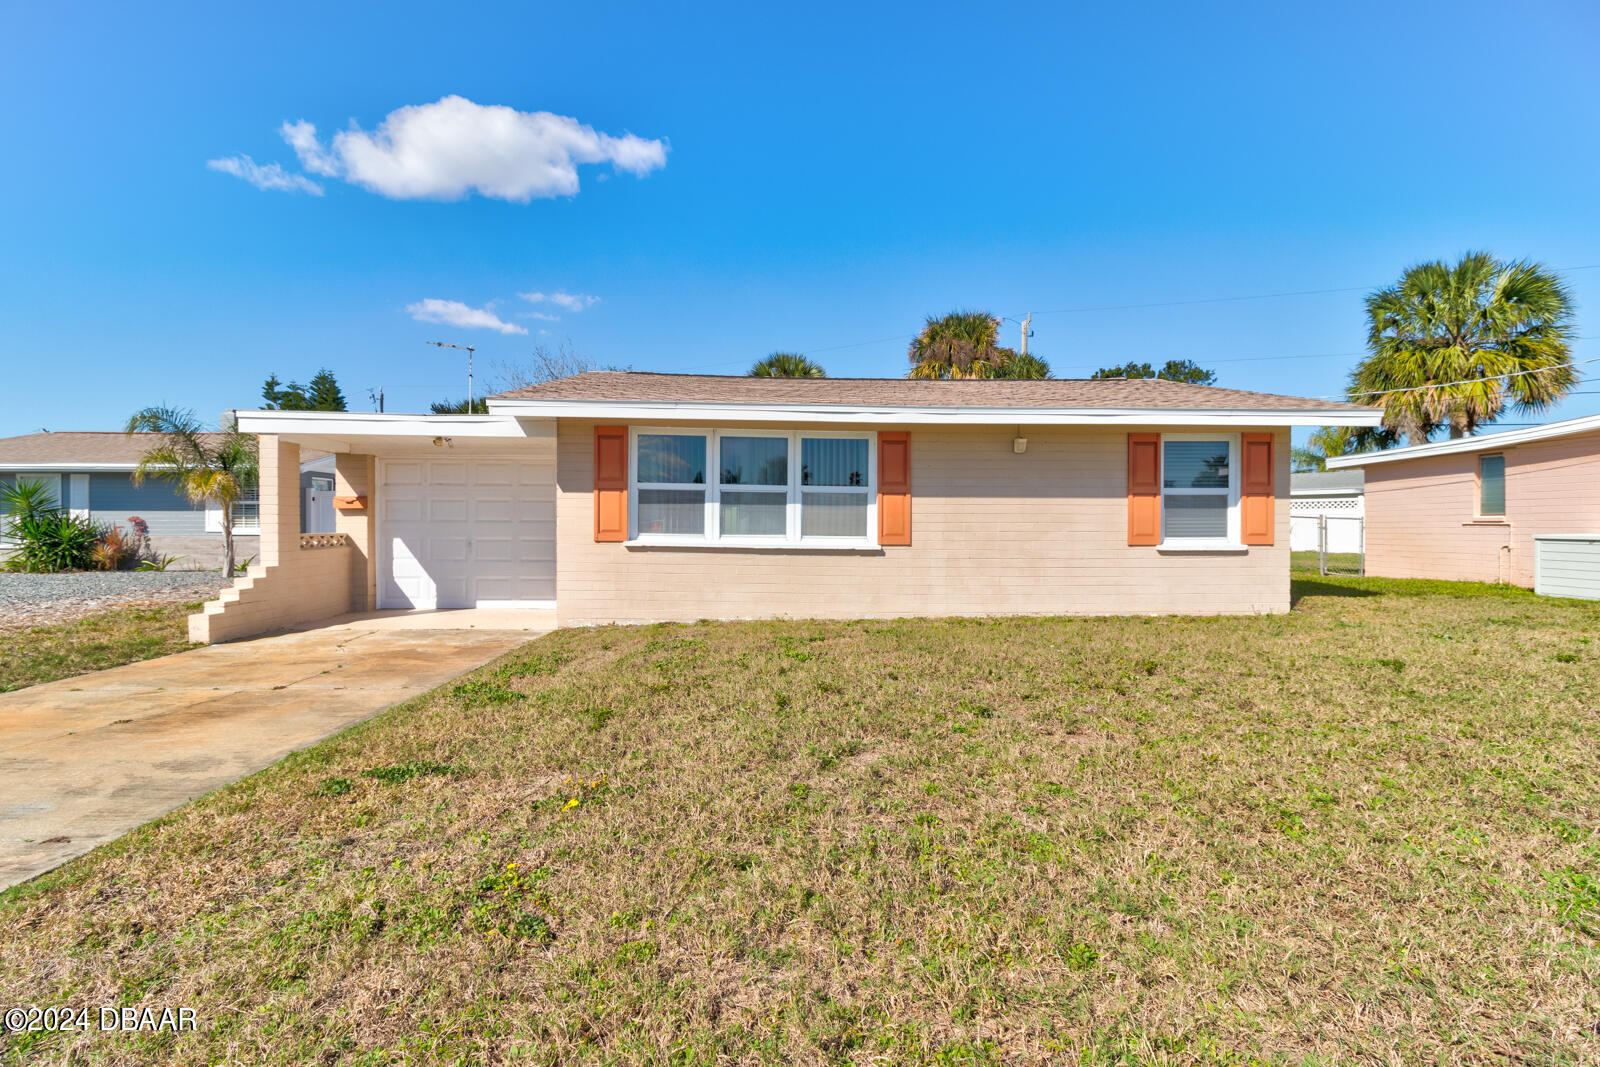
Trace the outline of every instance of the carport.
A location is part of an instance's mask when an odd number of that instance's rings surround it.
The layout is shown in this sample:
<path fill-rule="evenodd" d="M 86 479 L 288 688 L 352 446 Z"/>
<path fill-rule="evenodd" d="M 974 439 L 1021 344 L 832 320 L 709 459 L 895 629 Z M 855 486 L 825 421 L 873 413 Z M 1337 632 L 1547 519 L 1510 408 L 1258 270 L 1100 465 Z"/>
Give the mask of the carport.
<path fill-rule="evenodd" d="M 553 420 L 497 415 L 430 416 L 332 412 L 256 411 L 235 413 L 241 430 L 259 435 L 261 454 L 262 555 L 258 565 L 191 620 L 191 638 L 208 644 L 266 633 L 350 612 L 459 610 L 463 609 L 553 611 L 556 597 L 555 433 Z M 299 535 L 298 462 L 302 448 L 326 452 L 333 456 L 334 532 Z"/>

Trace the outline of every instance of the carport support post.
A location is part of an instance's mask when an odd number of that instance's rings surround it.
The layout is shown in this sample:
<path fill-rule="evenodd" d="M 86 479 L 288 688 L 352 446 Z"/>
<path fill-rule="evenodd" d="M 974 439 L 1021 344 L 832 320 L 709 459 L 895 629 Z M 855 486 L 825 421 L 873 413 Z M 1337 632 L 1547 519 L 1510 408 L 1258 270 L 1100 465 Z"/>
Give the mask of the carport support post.
<path fill-rule="evenodd" d="M 364 510 L 341 509 L 336 511 L 335 532 L 345 534 L 351 543 L 351 610 L 357 612 L 376 611 L 376 531 L 375 514 L 377 502 L 375 457 L 368 454 L 338 452 L 335 456 L 335 495 L 342 497 L 364 497 L 367 503 Z"/>
<path fill-rule="evenodd" d="M 260 564 L 266 567 L 278 566 L 294 558 L 299 553 L 300 523 L 300 448 L 298 444 L 285 442 L 275 435 L 261 435 L 259 439 L 260 503 Z"/>

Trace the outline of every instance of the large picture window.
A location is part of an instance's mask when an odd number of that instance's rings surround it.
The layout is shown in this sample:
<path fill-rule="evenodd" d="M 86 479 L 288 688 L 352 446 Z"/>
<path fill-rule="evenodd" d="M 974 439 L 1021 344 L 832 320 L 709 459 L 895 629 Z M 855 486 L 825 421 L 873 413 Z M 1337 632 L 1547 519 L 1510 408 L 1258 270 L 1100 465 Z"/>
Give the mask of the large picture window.
<path fill-rule="evenodd" d="M 869 547 L 876 543 L 870 518 L 876 496 L 873 434 L 807 431 L 640 429 L 633 432 L 632 481 L 634 527 L 631 539 L 641 543 L 784 547 L 799 546 Z"/>
<path fill-rule="evenodd" d="M 1238 541 L 1238 482 L 1235 467 L 1236 441 L 1230 436 L 1209 437 L 1164 435 L 1161 460 L 1163 544 L 1204 543 L 1231 544 Z"/>

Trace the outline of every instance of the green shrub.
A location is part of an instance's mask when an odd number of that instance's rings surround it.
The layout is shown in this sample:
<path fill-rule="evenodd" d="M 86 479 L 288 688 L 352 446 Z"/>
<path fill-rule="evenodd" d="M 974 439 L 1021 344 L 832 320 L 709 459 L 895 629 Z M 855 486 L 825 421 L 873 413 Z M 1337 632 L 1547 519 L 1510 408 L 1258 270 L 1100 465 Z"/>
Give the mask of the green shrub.
<path fill-rule="evenodd" d="M 24 480 L 0 488 L 0 529 L 16 547 L 12 556 L 6 563 L 7 569 L 34 572 L 50 572 L 88 569 L 95 565 L 94 552 L 105 531 L 97 524 L 64 511 L 42 481 Z"/>

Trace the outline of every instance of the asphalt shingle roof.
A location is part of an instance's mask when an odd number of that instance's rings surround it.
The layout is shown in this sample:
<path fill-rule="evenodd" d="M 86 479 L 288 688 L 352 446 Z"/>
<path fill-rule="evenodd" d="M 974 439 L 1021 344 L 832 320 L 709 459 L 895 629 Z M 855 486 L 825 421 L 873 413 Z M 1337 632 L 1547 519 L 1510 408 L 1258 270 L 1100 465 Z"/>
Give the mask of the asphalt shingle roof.
<path fill-rule="evenodd" d="M 62 431 L 58 432 L 42 432 L 0 439 L 0 464 L 12 465 L 26 463 L 55 464 L 59 463 L 125 465 L 136 464 L 156 434 L 129 434 L 112 431 L 98 432 Z"/>
<path fill-rule="evenodd" d="M 1276 410 L 1362 411 L 1367 409 L 1345 403 L 1149 379 L 947 380 L 834 378 L 819 379 L 667 374 L 623 371 L 594 371 L 498 394 L 498 399 L 643 403 L 805 404 L 874 407 L 1075 408 L 1205 410 Z"/>
<path fill-rule="evenodd" d="M 1335 491 L 1364 490 L 1364 470 L 1337 470 L 1321 472 L 1296 472 L 1291 474 L 1291 493 L 1311 493 Z"/>

